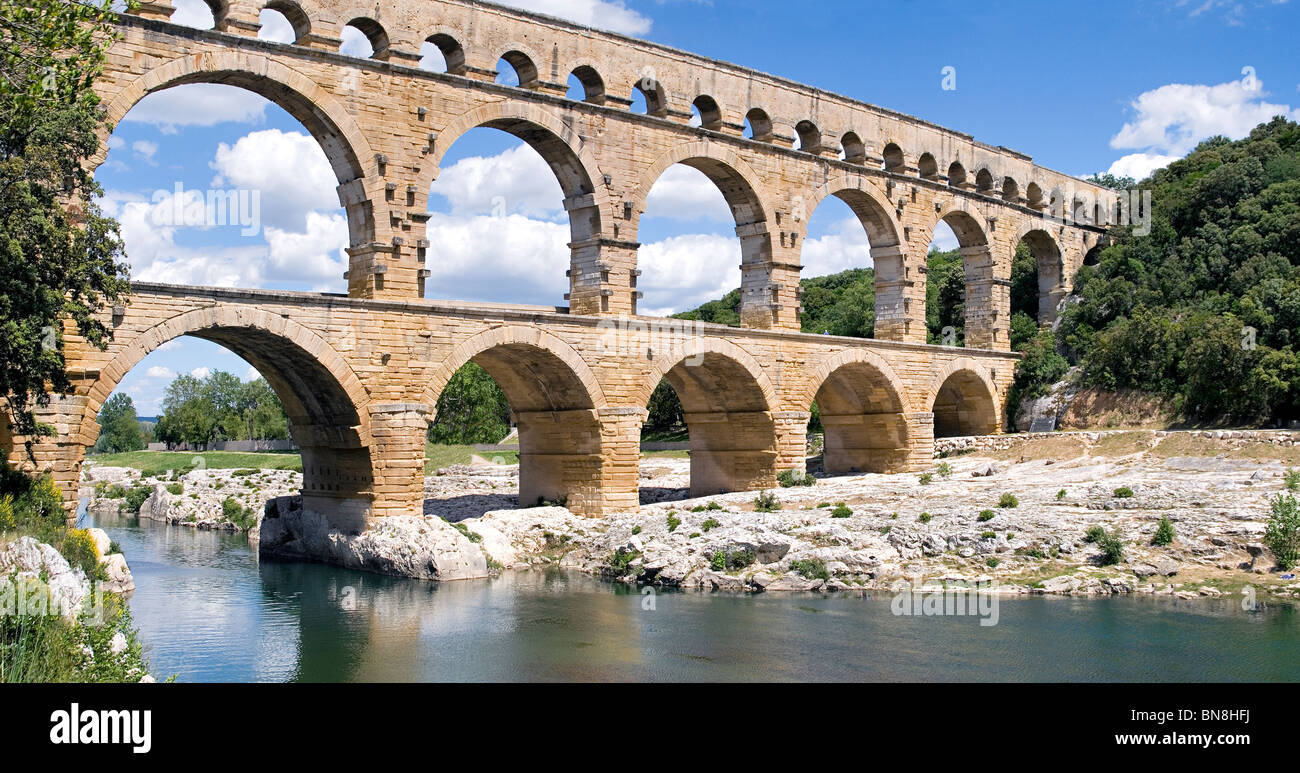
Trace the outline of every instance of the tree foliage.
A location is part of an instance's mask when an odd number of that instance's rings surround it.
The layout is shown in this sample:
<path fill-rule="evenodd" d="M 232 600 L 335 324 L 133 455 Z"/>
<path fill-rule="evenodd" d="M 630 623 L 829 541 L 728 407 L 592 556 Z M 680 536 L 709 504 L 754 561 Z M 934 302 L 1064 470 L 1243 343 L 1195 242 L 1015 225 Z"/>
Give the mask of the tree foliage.
<path fill-rule="evenodd" d="M 110 396 L 103 405 L 98 415 L 97 420 L 100 426 L 100 434 L 94 447 L 95 453 L 116 453 L 140 450 L 146 447 L 146 442 L 131 396 L 118 392 Z"/>
<path fill-rule="evenodd" d="M 275 440 L 288 438 L 288 419 L 277 396 L 266 381 L 260 378 L 245 383 L 228 372 L 216 371 L 201 379 L 189 374 L 179 376 L 169 384 L 164 394 L 163 411 L 154 430 L 155 438 L 161 442 L 197 445 L 226 440 Z"/>
<path fill-rule="evenodd" d="M 428 430 L 428 441 L 443 444 L 498 443 L 508 435 L 510 430 L 510 406 L 505 394 L 489 373 L 477 364 L 469 362 L 457 371 L 439 396 L 436 418 Z"/>
<path fill-rule="evenodd" d="M 101 192 L 86 163 L 98 150 L 102 117 L 91 85 L 102 69 L 105 48 L 113 33 L 111 6 L 55 0 L 0 0 L 0 394 L 5 396 L 9 418 L 19 435 L 47 434 L 51 429 L 37 426 L 32 408 L 48 401 L 50 391 L 67 392 L 72 388 L 64 368 L 63 321 L 67 320 L 92 345 L 105 347 L 110 330 L 93 316 L 107 304 L 118 302 L 127 289 L 127 272 L 116 222 L 102 214 L 94 199 Z"/>

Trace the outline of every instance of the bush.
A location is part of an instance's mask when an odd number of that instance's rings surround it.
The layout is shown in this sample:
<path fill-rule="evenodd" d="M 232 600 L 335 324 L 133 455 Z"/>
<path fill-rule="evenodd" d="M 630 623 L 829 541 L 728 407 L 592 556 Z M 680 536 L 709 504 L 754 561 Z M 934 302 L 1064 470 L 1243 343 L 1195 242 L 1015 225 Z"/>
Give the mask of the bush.
<path fill-rule="evenodd" d="M 1010 493 L 1003 493 L 1000 498 L 998 504 L 998 508 L 1014 508 L 1018 507 L 1019 502 L 1017 497 Z"/>
<path fill-rule="evenodd" d="M 772 493 L 767 491 L 763 491 L 758 495 L 754 501 L 754 507 L 757 512 L 773 512 L 779 510 L 781 506 L 779 499 Z"/>
<path fill-rule="evenodd" d="M 1151 544 L 1157 546 L 1166 546 L 1172 543 L 1175 538 L 1175 530 L 1172 522 L 1166 517 L 1162 517 L 1152 538 Z"/>
<path fill-rule="evenodd" d="M 933 478 L 933 474 L 928 472 L 922 474 L 918 477 L 918 481 L 920 485 L 928 485 L 932 482 Z"/>
<path fill-rule="evenodd" d="M 995 517 L 995 512 L 990 509 L 985 509 L 980 512 L 977 517 L 977 522 L 985 522 L 990 520 Z"/>
<path fill-rule="evenodd" d="M 1099 525 L 1095 525 L 1088 528 L 1085 533 L 1084 541 L 1088 543 L 1096 543 L 1105 536 L 1105 529 Z"/>
<path fill-rule="evenodd" d="M 946 462 L 941 462 L 936 468 L 935 472 L 942 478 L 948 478 L 953 474 L 953 470 L 950 464 Z"/>
<path fill-rule="evenodd" d="M 929 523 L 932 518 L 931 514 L 927 512 L 922 512 L 918 517 L 918 521 L 922 523 Z"/>
<path fill-rule="evenodd" d="M 1056 497 L 1057 500 L 1060 501 L 1065 499 L 1067 495 L 1066 489 L 1062 489 L 1057 492 Z"/>
<path fill-rule="evenodd" d="M 985 531 L 981 533 L 981 539 L 996 539 L 997 535 L 996 532 L 990 531 Z"/>
<path fill-rule="evenodd" d="M 791 570 L 803 577 L 810 580 L 814 579 L 829 580 L 830 575 L 825 563 L 822 559 L 804 559 L 792 561 L 790 566 Z"/>
<path fill-rule="evenodd" d="M 1097 539 L 1096 544 L 1102 549 L 1101 565 L 1113 565 L 1124 561 L 1124 554 L 1123 543 L 1119 531 L 1116 529 L 1108 533 L 1103 532 L 1102 536 Z"/>
<path fill-rule="evenodd" d="M 707 532 L 715 528 L 719 528 L 721 526 L 720 522 L 713 518 L 707 518 L 701 525 L 701 529 L 703 532 Z"/>
<path fill-rule="evenodd" d="M 167 484 L 166 489 L 170 494 L 178 496 L 184 494 L 184 484 L 181 482 Z"/>
<path fill-rule="evenodd" d="M 222 502 L 222 514 L 225 520 L 246 531 L 250 530 L 257 524 L 256 511 L 245 508 L 240 501 L 232 496 L 228 496 Z"/>
<path fill-rule="evenodd" d="M 995 568 L 1001 564 L 1000 560 L 995 557 L 991 557 L 987 559 L 987 565 L 991 568 Z"/>
<path fill-rule="evenodd" d="M 673 532 L 683 521 L 673 513 L 669 513 L 666 518 L 667 528 L 668 532 Z"/>
<path fill-rule="evenodd" d="M 810 486 L 815 485 L 816 480 L 813 475 L 806 473 L 801 473 L 792 469 L 783 471 L 777 476 L 778 483 L 783 487 Z"/>
<path fill-rule="evenodd" d="M 1132 489 L 1126 486 L 1121 486 L 1123 487 L 1116 488 L 1113 493 L 1114 498 L 1124 499 L 1133 497 L 1134 493 Z"/>
<path fill-rule="evenodd" d="M 1274 555 L 1279 567 L 1284 570 L 1292 570 L 1300 559 L 1300 508 L 1294 496 L 1279 494 L 1271 503 L 1271 515 L 1266 526 L 1264 543 Z"/>
<path fill-rule="evenodd" d="M 754 551 L 750 549 L 739 549 L 732 551 L 718 550 L 710 558 L 710 568 L 716 571 L 739 571 L 753 564 L 757 558 Z"/>
<path fill-rule="evenodd" d="M 640 551 L 630 550 L 620 547 L 606 559 L 606 567 L 616 576 L 621 577 L 627 575 L 630 570 L 629 568 L 632 561 L 641 556 Z"/>
<path fill-rule="evenodd" d="M 88 529 L 67 529 L 61 535 L 57 534 L 46 538 L 74 568 L 81 568 L 88 578 L 94 579 L 102 575 L 102 571 L 99 561 L 100 557 L 95 542 Z"/>
<path fill-rule="evenodd" d="M 141 484 L 134 486 L 125 492 L 125 509 L 131 513 L 139 513 L 143 504 L 153 493 L 153 487 Z"/>
<path fill-rule="evenodd" d="M 1300 471 L 1289 468 L 1287 468 L 1284 477 L 1284 484 L 1287 489 L 1294 491 L 1300 488 Z"/>
<path fill-rule="evenodd" d="M 641 525 L 635 525 L 631 530 L 631 535 L 637 535 L 641 533 L 642 529 Z"/>
<path fill-rule="evenodd" d="M 847 518 L 853 515 L 853 510 L 844 503 L 842 502 L 836 505 L 831 514 L 831 518 Z"/>

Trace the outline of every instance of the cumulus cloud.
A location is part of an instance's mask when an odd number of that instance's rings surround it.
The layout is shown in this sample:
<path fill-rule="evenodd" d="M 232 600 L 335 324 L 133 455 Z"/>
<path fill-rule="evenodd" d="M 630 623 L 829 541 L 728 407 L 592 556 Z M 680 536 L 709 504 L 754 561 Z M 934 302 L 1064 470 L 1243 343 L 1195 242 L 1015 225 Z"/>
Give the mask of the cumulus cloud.
<path fill-rule="evenodd" d="M 351 26 L 345 26 L 342 31 L 340 37 L 341 42 L 339 52 L 346 55 L 361 58 L 370 58 L 374 52 L 371 42 L 358 28 Z"/>
<path fill-rule="evenodd" d="M 132 143 L 132 150 L 139 156 L 143 158 L 147 161 L 152 162 L 159 148 L 158 143 L 145 140 L 139 140 Z"/>
<path fill-rule="evenodd" d="M 147 369 L 145 373 L 145 377 L 151 379 L 170 379 L 174 377 L 175 373 L 169 368 L 162 366 L 152 366 Z"/>
<path fill-rule="evenodd" d="M 254 93 L 237 87 L 215 84 L 187 84 L 152 93 L 146 96 L 123 117 L 124 122 L 151 124 L 165 134 L 175 134 L 180 127 L 194 126 L 208 127 L 227 122 L 257 124 L 263 122 L 268 101 Z"/>
<path fill-rule="evenodd" d="M 553 172 L 540 155 L 529 146 L 522 144 L 495 156 L 463 158 L 441 173 L 430 187 L 430 198 L 440 197 L 446 201 L 451 214 L 460 216 L 521 214 L 528 217 L 551 218 L 563 213 L 563 193 Z"/>
<path fill-rule="evenodd" d="M 1293 111 L 1289 105 L 1269 103 L 1263 99 L 1268 95 L 1258 78 L 1249 77 L 1214 85 L 1169 84 L 1141 94 L 1130 105 L 1136 114 L 1110 141 L 1111 148 L 1139 150 L 1181 157 L 1191 151 L 1200 140 L 1220 134 L 1236 140 L 1245 136 L 1257 125 L 1270 120 L 1277 115 L 1300 118 L 1300 111 Z"/>
<path fill-rule="evenodd" d="M 190 375 L 199 379 L 206 379 L 212 372 L 210 368 L 206 367 L 199 367 L 190 371 Z"/>
<path fill-rule="evenodd" d="M 308 212 L 306 216 L 306 230 L 302 233 L 267 227 L 265 233 L 269 249 L 268 259 L 272 275 L 284 277 L 298 277 L 300 281 L 309 282 L 314 290 L 324 290 L 339 282 L 347 266 L 346 248 L 349 240 L 348 227 L 345 216 L 337 213 Z"/>
<path fill-rule="evenodd" d="M 849 217 L 836 222 L 824 236 L 805 239 L 802 244 L 801 253 L 802 270 L 800 276 L 806 278 L 827 275 L 855 268 L 865 268 L 873 265 L 870 255 L 870 247 L 864 227 L 856 217 Z"/>
<path fill-rule="evenodd" d="M 316 210 L 333 210 L 338 208 L 337 180 L 322 149 L 315 139 L 305 133 L 270 129 L 248 133 L 231 145 L 220 143 L 210 167 L 217 172 L 212 187 L 228 187 L 260 191 L 262 223 L 269 228 L 285 229 L 304 232 L 307 213 Z"/>
<path fill-rule="evenodd" d="M 700 220 L 727 223 L 734 223 L 734 219 L 728 206 L 719 189 L 710 179 L 697 169 L 681 164 L 677 164 L 668 168 L 656 181 L 647 195 L 645 217 L 663 217 L 681 221 Z"/>
<path fill-rule="evenodd" d="M 518 214 L 496 217 L 485 215 L 462 217 L 433 212 L 426 228 L 430 245 L 425 263 L 431 275 L 427 280 L 428 296 L 438 298 L 562 305 L 568 282 L 565 273 L 569 266 L 569 229 L 567 224 L 531 219 Z"/>
<path fill-rule="evenodd" d="M 175 11 L 170 18 L 172 23 L 201 29 L 208 29 L 214 27 L 214 19 L 212 11 L 204 0 L 174 0 Z"/>
<path fill-rule="evenodd" d="M 583 25 L 629 35 L 646 35 L 653 25 L 650 19 L 629 8 L 620 0 L 503 0 L 503 4 L 525 10 L 563 18 Z"/>
<path fill-rule="evenodd" d="M 271 9 L 263 9 L 259 14 L 259 22 L 261 26 L 257 36 L 261 39 L 281 43 L 293 43 L 296 38 L 296 34 L 292 26 L 283 14 Z"/>
<path fill-rule="evenodd" d="M 638 308 L 641 314 L 664 315 L 693 308 L 707 301 L 718 298 L 739 286 L 741 277 L 739 266 L 741 261 L 740 243 L 738 238 L 712 234 L 687 234 L 641 245 L 638 256 L 638 266 L 643 272 L 637 287 L 645 294 Z"/>
<path fill-rule="evenodd" d="M 1143 180 L 1157 169 L 1165 167 L 1182 156 L 1153 153 L 1135 153 L 1123 156 L 1115 161 L 1108 169 L 1108 173 L 1121 177 L 1130 177 L 1136 180 Z"/>

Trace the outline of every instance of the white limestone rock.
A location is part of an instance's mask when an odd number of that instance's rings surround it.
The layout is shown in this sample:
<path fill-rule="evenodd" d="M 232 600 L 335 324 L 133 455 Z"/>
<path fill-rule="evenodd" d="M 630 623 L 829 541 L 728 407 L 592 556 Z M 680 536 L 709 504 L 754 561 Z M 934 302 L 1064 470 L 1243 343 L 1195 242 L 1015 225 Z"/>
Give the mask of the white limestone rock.
<path fill-rule="evenodd" d="M 90 584 L 81 568 L 73 568 L 56 549 L 33 538 L 24 536 L 17 539 L 0 548 L 0 577 L 34 579 L 42 580 L 48 586 L 51 608 L 57 608 L 64 617 L 72 619 L 79 614 L 86 599 L 90 593 Z"/>

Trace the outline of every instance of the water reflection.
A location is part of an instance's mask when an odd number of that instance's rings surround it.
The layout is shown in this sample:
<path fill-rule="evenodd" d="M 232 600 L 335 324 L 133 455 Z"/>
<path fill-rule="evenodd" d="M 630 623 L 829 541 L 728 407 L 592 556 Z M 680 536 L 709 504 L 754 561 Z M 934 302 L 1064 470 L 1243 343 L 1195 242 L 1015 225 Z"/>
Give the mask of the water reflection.
<path fill-rule="evenodd" d="M 981 628 L 975 618 L 894 617 L 886 597 L 655 592 L 599 582 L 587 576 L 554 572 L 508 573 L 494 580 L 438 584 L 377 576 L 316 564 L 261 562 L 242 536 L 115 517 L 102 525 L 125 551 L 138 583 L 131 605 L 155 673 L 187 681 L 642 680 L 916 680 L 939 681 L 1036 680 L 1296 680 L 1300 669 L 1289 653 L 1300 639 L 1296 612 L 1288 606 L 1247 614 L 1236 599 L 1182 602 L 1146 597 L 1102 599 L 1019 598 L 1002 601 L 998 626 Z"/>

